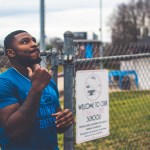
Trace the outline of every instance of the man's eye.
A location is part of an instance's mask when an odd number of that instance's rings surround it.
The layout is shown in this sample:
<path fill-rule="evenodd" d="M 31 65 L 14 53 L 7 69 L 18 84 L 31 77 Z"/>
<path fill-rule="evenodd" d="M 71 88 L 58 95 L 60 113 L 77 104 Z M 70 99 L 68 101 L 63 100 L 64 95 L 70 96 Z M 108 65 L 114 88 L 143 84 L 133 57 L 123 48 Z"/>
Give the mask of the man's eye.
<path fill-rule="evenodd" d="M 24 44 L 29 43 L 27 42 L 29 41 L 25 40 L 21 42 Z"/>
<path fill-rule="evenodd" d="M 28 40 L 24 40 L 20 43 L 24 44 L 28 43 Z"/>

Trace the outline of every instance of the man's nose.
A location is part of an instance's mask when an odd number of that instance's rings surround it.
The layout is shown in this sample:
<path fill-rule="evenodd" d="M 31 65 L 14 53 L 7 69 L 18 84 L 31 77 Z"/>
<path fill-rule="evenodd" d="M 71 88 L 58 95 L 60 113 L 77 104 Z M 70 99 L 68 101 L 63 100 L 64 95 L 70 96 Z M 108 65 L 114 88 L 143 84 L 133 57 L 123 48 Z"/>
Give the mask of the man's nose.
<path fill-rule="evenodd" d="M 38 47 L 39 46 L 37 42 L 33 41 L 31 43 L 32 48 L 33 47 Z"/>

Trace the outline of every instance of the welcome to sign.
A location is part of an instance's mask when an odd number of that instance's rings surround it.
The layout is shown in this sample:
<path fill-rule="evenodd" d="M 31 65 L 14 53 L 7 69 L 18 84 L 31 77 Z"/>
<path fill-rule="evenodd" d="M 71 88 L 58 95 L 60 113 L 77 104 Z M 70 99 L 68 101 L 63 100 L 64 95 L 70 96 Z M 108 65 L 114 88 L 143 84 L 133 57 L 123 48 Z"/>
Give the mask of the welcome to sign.
<path fill-rule="evenodd" d="M 109 134 L 109 103 L 108 82 L 108 71 L 104 69 L 105 70 L 91 70 L 77 71 L 76 76 L 76 143 L 80 143 L 93 140 L 96 139 L 110 135 Z"/>

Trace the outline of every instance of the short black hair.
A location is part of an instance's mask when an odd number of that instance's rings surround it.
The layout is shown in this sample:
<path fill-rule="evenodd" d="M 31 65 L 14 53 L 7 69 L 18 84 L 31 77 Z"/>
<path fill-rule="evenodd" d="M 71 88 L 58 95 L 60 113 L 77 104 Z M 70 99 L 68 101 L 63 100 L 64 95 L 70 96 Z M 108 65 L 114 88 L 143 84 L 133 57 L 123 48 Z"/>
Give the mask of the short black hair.
<path fill-rule="evenodd" d="M 25 32 L 26 32 L 28 31 L 21 30 L 17 30 L 15 31 L 14 31 L 7 35 L 4 40 L 4 47 L 5 51 L 10 48 L 11 48 L 12 44 L 12 41 L 15 35 Z"/>

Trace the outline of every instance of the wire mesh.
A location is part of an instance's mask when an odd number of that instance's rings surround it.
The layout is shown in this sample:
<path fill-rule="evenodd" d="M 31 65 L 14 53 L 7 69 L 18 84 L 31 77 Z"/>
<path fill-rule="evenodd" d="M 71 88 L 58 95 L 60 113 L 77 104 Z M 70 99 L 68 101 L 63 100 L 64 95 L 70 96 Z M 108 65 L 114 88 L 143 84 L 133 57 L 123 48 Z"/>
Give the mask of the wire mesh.
<path fill-rule="evenodd" d="M 101 47 L 101 43 L 89 41 L 75 41 L 74 44 L 76 50 L 75 63 L 75 71 L 82 70 L 87 70 L 104 69 L 108 69 L 109 73 L 109 100 L 110 130 L 110 136 L 98 139 L 92 141 L 79 144 L 75 144 L 75 150 L 88 150 L 121 149 L 150 149 L 150 53 L 148 46 L 111 46 Z M 90 44 L 90 47 L 86 46 Z M 76 78 L 73 79 L 76 80 Z"/>

